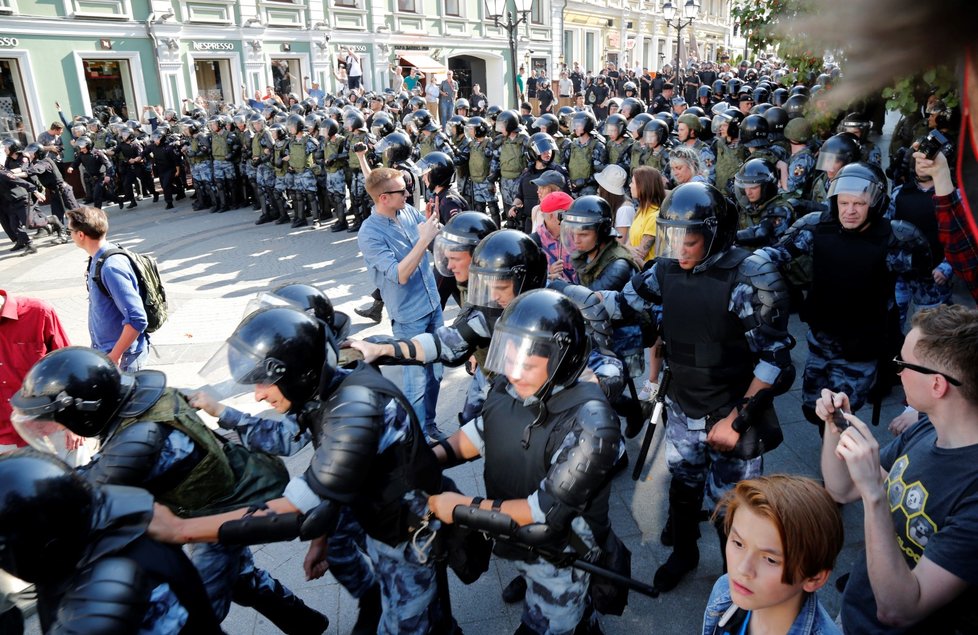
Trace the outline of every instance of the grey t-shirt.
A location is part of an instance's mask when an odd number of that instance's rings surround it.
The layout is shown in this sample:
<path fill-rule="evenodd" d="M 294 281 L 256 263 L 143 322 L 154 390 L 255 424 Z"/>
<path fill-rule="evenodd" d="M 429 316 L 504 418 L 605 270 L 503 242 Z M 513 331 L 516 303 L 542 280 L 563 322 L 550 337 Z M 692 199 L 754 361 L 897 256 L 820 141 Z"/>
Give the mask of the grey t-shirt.
<path fill-rule="evenodd" d="M 854 568 L 843 595 L 841 618 L 846 634 L 893 633 L 922 634 L 954 633 L 953 622 L 966 606 L 973 613 L 973 588 L 978 582 L 978 494 L 978 444 L 953 450 L 936 447 L 936 431 L 928 419 L 923 419 L 879 451 L 881 466 L 890 473 L 884 484 L 899 546 L 908 565 L 913 568 L 922 556 L 972 585 L 961 597 L 925 620 L 909 628 L 888 627 L 878 622 L 876 601 L 870 584 L 864 551 Z"/>

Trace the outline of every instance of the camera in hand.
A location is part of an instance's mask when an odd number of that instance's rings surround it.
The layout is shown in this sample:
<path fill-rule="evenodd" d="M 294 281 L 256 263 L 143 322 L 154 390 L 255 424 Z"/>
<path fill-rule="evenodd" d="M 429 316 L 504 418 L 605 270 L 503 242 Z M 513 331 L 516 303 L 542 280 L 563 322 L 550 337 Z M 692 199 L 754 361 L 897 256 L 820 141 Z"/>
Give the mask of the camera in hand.
<path fill-rule="evenodd" d="M 918 147 L 918 151 L 924 154 L 929 160 L 933 160 L 936 156 L 938 152 L 944 151 L 945 147 L 950 145 L 949 141 L 943 134 L 936 130 L 932 130 L 924 139 L 919 142 Z"/>
<path fill-rule="evenodd" d="M 367 145 L 362 142 L 358 142 L 354 144 L 353 148 L 353 152 L 356 153 L 363 152 L 367 150 Z"/>

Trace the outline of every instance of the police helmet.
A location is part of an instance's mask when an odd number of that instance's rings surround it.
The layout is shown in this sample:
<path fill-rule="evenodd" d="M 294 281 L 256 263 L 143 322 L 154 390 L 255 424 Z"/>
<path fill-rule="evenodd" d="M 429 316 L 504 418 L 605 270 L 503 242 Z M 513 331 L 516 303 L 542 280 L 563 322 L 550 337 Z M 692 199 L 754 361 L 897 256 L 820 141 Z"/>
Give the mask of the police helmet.
<path fill-rule="evenodd" d="M 494 124 L 497 118 L 502 111 L 501 107 L 495 104 L 489 106 L 486 110 L 486 118 Z"/>
<path fill-rule="evenodd" d="M 546 133 L 552 137 L 559 132 L 559 121 L 555 115 L 551 113 L 546 113 L 535 119 L 532 125 L 539 132 Z"/>
<path fill-rule="evenodd" d="M 684 124 L 688 130 L 687 134 L 687 138 L 696 138 L 701 129 L 701 124 L 698 116 L 694 114 L 689 114 L 685 113 L 679 117 L 677 127 L 678 129 L 678 124 Z M 682 137 L 680 137 L 680 141 L 686 141 Z"/>
<path fill-rule="evenodd" d="M 454 107 L 456 112 L 463 110 L 467 111 L 471 108 L 470 104 L 468 100 L 463 98 L 456 99 Z"/>
<path fill-rule="evenodd" d="M 889 205 L 889 200 L 886 177 L 881 168 L 873 164 L 862 162 L 857 162 L 844 165 L 830 182 L 827 194 L 830 207 L 830 214 L 835 219 L 839 221 L 838 195 L 845 194 L 864 196 L 869 204 L 869 212 L 866 219 L 856 228 L 846 228 L 852 231 L 860 231 L 871 223 L 882 218 Z"/>
<path fill-rule="evenodd" d="M 352 110 L 345 112 L 343 117 L 344 127 L 347 131 L 353 132 L 364 128 L 366 124 L 364 116 L 359 111 Z"/>
<path fill-rule="evenodd" d="M 451 117 L 446 124 L 446 128 L 449 132 L 451 134 L 456 136 L 464 132 L 465 125 L 467 121 L 467 118 L 461 115 L 456 114 Z"/>
<path fill-rule="evenodd" d="M 613 214 L 610 204 L 600 196 L 594 195 L 588 195 L 577 198 L 567 210 L 562 213 L 561 232 L 577 232 L 594 230 L 597 234 L 597 241 L 595 249 L 606 242 L 612 236 L 613 224 Z"/>
<path fill-rule="evenodd" d="M 645 113 L 640 113 L 630 120 L 627 126 L 627 131 L 632 137 L 636 139 L 640 138 L 647 123 L 653 119 L 652 115 Z"/>
<path fill-rule="evenodd" d="M 805 144 L 812 138 L 812 129 L 810 124 L 804 117 L 801 117 L 790 120 L 784 128 L 784 135 L 790 142 L 798 144 Z"/>
<path fill-rule="evenodd" d="M 345 313 L 335 310 L 329 297 L 319 289 L 311 285 L 300 283 L 291 283 L 279 287 L 269 292 L 260 292 L 253 301 L 249 302 L 246 312 L 246 316 L 262 308 L 281 306 L 291 307 L 300 310 L 322 322 L 329 328 L 328 334 L 335 336 L 335 340 L 341 342 L 347 337 L 350 326 L 350 319 Z"/>
<path fill-rule="evenodd" d="M 572 116 L 578 111 L 576 109 L 570 106 L 563 106 L 558 111 L 557 116 L 560 127 L 561 125 L 565 130 L 569 130 Z"/>
<path fill-rule="evenodd" d="M 28 145 L 24 150 L 24 154 L 32 161 L 40 161 L 47 157 L 47 151 L 39 144 L 35 142 Z"/>
<path fill-rule="evenodd" d="M 409 136 L 405 133 L 401 131 L 396 131 L 389 134 L 379 141 L 375 148 L 376 154 L 381 157 L 381 160 L 384 166 L 391 167 L 407 160 L 412 156 L 413 145 Z"/>
<path fill-rule="evenodd" d="M 596 125 L 596 120 L 594 115 L 589 111 L 576 111 L 571 119 L 571 123 L 570 130 L 574 136 L 580 136 L 591 133 L 594 129 Z"/>
<path fill-rule="evenodd" d="M 819 150 L 816 166 L 817 170 L 829 172 L 840 169 L 841 167 L 857 161 L 861 154 L 861 147 L 857 138 L 850 133 L 842 132 L 831 137 L 824 142 Z"/>
<path fill-rule="evenodd" d="M 784 129 L 790 121 L 786 111 L 782 107 L 772 106 L 763 114 L 769 125 L 769 138 L 773 140 L 779 140 L 784 138 Z"/>
<path fill-rule="evenodd" d="M 520 295 L 510 304 L 496 323 L 485 365 L 486 369 L 507 377 L 517 383 L 529 358 L 540 357 L 547 359 L 547 380 L 531 395 L 517 394 L 524 399 L 534 396 L 541 401 L 547 401 L 554 389 L 572 385 L 584 370 L 591 348 L 583 316 L 574 302 L 560 292 L 549 289 L 539 289 Z"/>
<path fill-rule="evenodd" d="M 475 250 L 469 272 L 469 302 L 487 313 L 492 320 L 520 293 L 545 286 L 547 275 L 547 262 L 545 254 L 529 235 L 521 231 L 512 229 L 501 229 L 490 234 L 481 241 Z M 512 280 L 512 289 L 502 289 L 499 283 Z"/>
<path fill-rule="evenodd" d="M 470 117 L 466 123 L 465 127 L 467 134 L 470 130 L 475 138 L 483 138 L 489 135 L 491 128 L 489 122 L 485 119 L 481 117 Z"/>
<path fill-rule="evenodd" d="M 703 98 L 708 100 L 712 99 L 714 93 L 714 89 L 708 85 L 701 85 L 697 90 L 697 102 L 700 103 Z"/>
<path fill-rule="evenodd" d="M 393 119 L 389 114 L 382 112 L 378 112 L 373 117 L 371 123 L 371 132 L 377 139 L 381 139 L 396 130 L 396 125 Z"/>
<path fill-rule="evenodd" d="M 656 257 L 665 260 L 679 260 L 684 254 L 684 242 L 687 234 L 696 234 L 704 236 L 705 254 L 696 267 L 708 266 L 732 243 L 737 225 L 737 213 L 715 187 L 703 182 L 690 182 L 679 186 L 670 193 L 663 202 L 657 221 Z"/>
<path fill-rule="evenodd" d="M 619 113 L 627 119 L 630 120 L 637 116 L 637 115 L 646 111 L 646 106 L 638 97 L 627 97 L 622 102 Z"/>
<path fill-rule="evenodd" d="M 778 192 L 778 176 L 777 169 L 767 159 L 756 158 L 747 160 L 741 167 L 734 178 L 734 191 L 739 205 L 745 209 L 759 206 L 774 198 Z M 746 188 L 761 187 L 759 198 L 753 202 L 748 199 Z"/>
<path fill-rule="evenodd" d="M 42 584 L 63 581 L 79 566 L 90 543 L 96 506 L 93 487 L 87 480 L 56 457 L 30 450 L 19 451 L 0 457 L 0 568 L 27 582 Z"/>
<path fill-rule="evenodd" d="M 289 134 L 295 135 L 299 132 L 305 132 L 305 125 L 304 116 L 297 114 L 292 114 L 287 118 L 286 125 Z"/>
<path fill-rule="evenodd" d="M 769 143 L 768 135 L 770 131 L 769 125 L 766 119 L 760 115 L 749 115 L 740 123 L 740 141 L 746 147 L 751 148 L 766 147 Z"/>
<path fill-rule="evenodd" d="M 537 132 L 531 136 L 528 145 L 528 150 L 531 157 L 534 161 L 543 161 L 542 155 L 548 151 L 552 153 L 549 161 L 553 159 L 558 149 L 556 142 L 550 135 L 545 132 Z"/>
<path fill-rule="evenodd" d="M 603 135 L 613 140 L 616 140 L 627 133 L 628 119 L 620 114 L 608 115 L 603 127 Z"/>
<path fill-rule="evenodd" d="M 661 120 L 652 118 L 646 123 L 642 132 L 642 138 L 644 142 L 655 147 L 664 146 L 667 142 L 670 135 L 669 127 Z"/>
<path fill-rule="evenodd" d="M 498 229 L 491 217 L 484 213 L 476 211 L 462 211 L 451 218 L 443 227 L 433 242 L 433 252 L 435 268 L 443 277 L 455 277 L 458 282 L 465 282 L 468 278 L 468 268 L 463 271 L 451 271 L 449 261 L 451 253 L 467 252 L 471 255 L 477 246 L 484 238 Z"/>
<path fill-rule="evenodd" d="M 857 112 L 851 112 L 845 116 L 839 127 L 839 132 L 848 132 L 861 138 L 865 139 L 872 127 L 872 122 L 863 113 Z"/>
<path fill-rule="evenodd" d="M 331 118 L 323 118 L 320 123 L 320 131 L 329 139 L 330 139 L 340 132 L 340 127 L 336 120 Z"/>
<path fill-rule="evenodd" d="M 438 151 L 434 151 L 427 154 L 418 161 L 417 165 L 423 178 L 426 174 L 428 178 L 428 188 L 443 187 L 448 187 L 451 183 L 455 174 L 455 166 L 453 160 L 445 153 Z"/>
<path fill-rule="evenodd" d="M 789 92 L 785 87 L 781 87 L 776 89 L 771 93 L 770 102 L 775 106 L 783 106 L 785 102 L 789 96 Z"/>
<path fill-rule="evenodd" d="M 520 114 L 514 110 L 507 110 L 499 113 L 495 120 L 494 129 L 497 133 L 508 135 L 518 130 L 520 123 Z"/>

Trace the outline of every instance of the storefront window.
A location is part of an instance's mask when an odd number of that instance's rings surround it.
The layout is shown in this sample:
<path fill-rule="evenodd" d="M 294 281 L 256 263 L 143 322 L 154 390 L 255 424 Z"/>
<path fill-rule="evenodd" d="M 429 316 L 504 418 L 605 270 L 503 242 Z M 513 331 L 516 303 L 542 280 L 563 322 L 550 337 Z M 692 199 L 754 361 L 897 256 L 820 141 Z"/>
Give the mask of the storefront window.
<path fill-rule="evenodd" d="M 0 59 L 0 139 L 12 137 L 18 139 L 24 145 L 34 140 L 26 103 L 24 90 L 18 62 L 12 59 Z"/>
<path fill-rule="evenodd" d="M 232 101 L 233 90 L 231 80 L 229 60 L 225 59 L 197 59 L 194 64 L 195 73 L 199 96 L 203 98 L 208 105 L 208 112 L 218 112 L 222 104 Z"/>
<path fill-rule="evenodd" d="M 301 74 L 299 60 L 286 58 L 276 59 L 271 60 L 272 81 L 275 92 L 282 100 L 287 102 L 289 93 L 295 93 L 297 96 L 301 91 Z"/>
<path fill-rule="evenodd" d="M 92 59 L 83 61 L 84 73 L 93 114 L 110 116 L 117 115 L 125 119 L 138 119 L 139 115 L 136 108 L 129 62 L 121 59 Z"/>

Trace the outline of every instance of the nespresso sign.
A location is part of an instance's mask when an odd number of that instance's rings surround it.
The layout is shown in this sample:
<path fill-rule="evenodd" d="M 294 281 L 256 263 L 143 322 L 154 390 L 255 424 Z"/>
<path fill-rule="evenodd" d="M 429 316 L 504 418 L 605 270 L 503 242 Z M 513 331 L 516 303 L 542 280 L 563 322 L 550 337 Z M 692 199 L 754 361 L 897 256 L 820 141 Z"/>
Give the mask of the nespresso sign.
<path fill-rule="evenodd" d="M 233 51 L 235 47 L 233 42 L 198 42 L 196 41 L 192 43 L 192 49 L 199 51 Z"/>
<path fill-rule="evenodd" d="M 0 47 L 15 47 L 19 46 L 19 41 L 17 38 L 9 37 L 0 37 Z"/>

